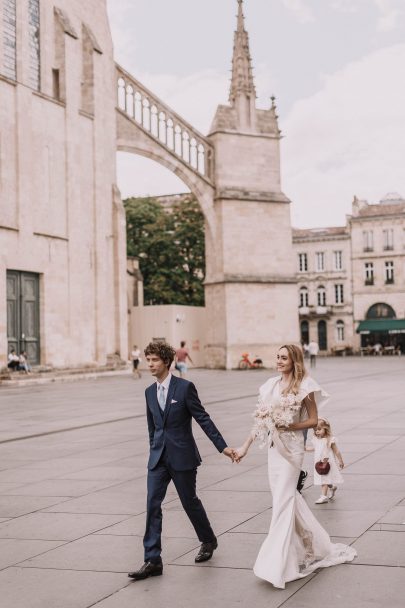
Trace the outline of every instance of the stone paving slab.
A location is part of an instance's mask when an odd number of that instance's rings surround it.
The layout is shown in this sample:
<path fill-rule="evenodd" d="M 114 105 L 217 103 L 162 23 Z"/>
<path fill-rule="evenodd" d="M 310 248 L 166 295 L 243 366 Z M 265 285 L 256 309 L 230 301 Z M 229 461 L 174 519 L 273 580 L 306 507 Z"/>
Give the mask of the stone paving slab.
<path fill-rule="evenodd" d="M 54 568 L 65 570 L 90 570 L 94 572 L 120 572 L 126 575 L 129 571 L 139 567 L 138 564 L 143 564 L 143 545 L 137 537 L 129 536 L 95 535 L 90 535 L 47 552 L 37 557 L 19 563 L 20 567 Z M 192 560 L 189 556 L 189 561 L 193 562 L 195 554 L 200 545 L 196 537 L 192 538 L 166 538 L 162 555 L 164 560 L 169 563 L 176 560 L 180 556 L 187 553 L 192 549 Z"/>
<path fill-rule="evenodd" d="M 358 553 L 357 564 L 377 565 L 394 566 L 401 566 L 405 568 L 405 535 L 390 531 L 377 531 L 373 530 L 367 532 L 357 540 L 355 541 L 354 546 Z M 404 583 L 405 581 L 405 572 L 404 574 Z"/>
<path fill-rule="evenodd" d="M 9 538 L 59 540 L 73 540 L 89 534 L 103 529 L 113 524 L 123 520 L 126 516 L 118 515 L 51 513 L 38 512 L 26 516 L 8 520 L 0 525 L 0 538 Z"/>
<path fill-rule="evenodd" d="M 391 509 L 384 514 L 379 521 L 383 523 L 399 524 L 403 524 L 405 529 L 405 505 L 399 505 L 401 506 L 396 506 Z"/>
<path fill-rule="evenodd" d="M 101 573 L 86 571 L 70 571 L 51 569 L 34 569 L 14 567 L 0 571 L 1 604 L 2 608 L 87 608 L 94 605 L 94 603 L 112 594 L 122 588 L 123 584 L 122 575 L 113 573 Z"/>
<path fill-rule="evenodd" d="M 296 581 L 292 583 L 284 590 L 277 590 L 264 582 L 257 579 L 251 571 L 245 570 L 203 567 L 181 567 L 168 565 L 164 571 L 164 576 L 136 583 L 130 583 L 127 587 L 98 604 L 96 608 L 133 608 L 138 605 L 144 608 L 159 608 L 167 606 L 178 608 L 207 608 L 207 606 L 222 606 L 228 608 L 238 608 L 246 606 L 254 606 L 270 608 L 276 608 L 297 592 L 306 583 L 302 581 Z M 297 603 L 293 608 L 298 608 Z"/>
<path fill-rule="evenodd" d="M 18 517 L 41 509 L 50 505 L 55 505 L 69 499 L 68 497 L 48 497 L 1 495 L 0 498 L 0 517 Z"/>
<path fill-rule="evenodd" d="M 63 544 L 59 541 L 28 540 L 18 539 L 0 539 L 0 570 L 10 566 L 12 566 L 24 560 L 41 554 L 51 550 Z"/>
<path fill-rule="evenodd" d="M 299 593 L 289 599 L 286 603 L 282 604 L 283 608 L 340 608 L 403 608 L 404 604 L 403 592 L 405 580 L 404 570 L 400 568 L 388 568 L 381 566 L 365 566 L 350 564 L 346 564 L 333 568 L 326 569 L 320 572 L 302 587 Z"/>
<path fill-rule="evenodd" d="M 219 454 L 197 426 L 195 433 L 204 462 L 198 473 L 198 490 L 219 538 L 219 548 L 210 562 L 197 566 L 193 560 L 199 544 L 171 483 L 164 504 L 163 536 L 164 576 L 138 583 L 129 583 L 126 572 L 142 565 L 146 495 L 146 467 L 148 447 L 143 389 L 151 382 L 145 373 L 140 382 L 124 376 L 75 383 L 0 390 L 0 505 L 6 510 L 0 513 L 0 608 L 122 608 L 138 606 L 149 608 L 206 607 L 208 601 L 211 608 L 254 606 L 294 608 L 386 606 L 396 608 L 403 605 L 405 538 L 405 448 L 405 357 L 392 360 L 320 359 L 314 376 L 333 396 L 321 413 L 330 418 L 347 466 L 343 473 L 345 480 L 334 501 L 325 505 L 313 505 L 320 489 L 313 487 L 313 453 L 306 453 L 304 462 L 309 474 L 303 494 L 318 519 L 336 542 L 354 543 L 360 555 L 352 564 L 323 570 L 280 591 L 253 576 L 251 569 L 271 519 L 271 495 L 268 490 L 266 452 L 254 446 L 239 466 Z M 252 373 L 192 370 L 189 377 L 195 382 L 210 414 L 231 445 L 239 446 L 248 434 L 258 386 L 270 376 L 266 370 Z M 2 444 L 5 439 L 30 433 L 36 437 Z"/>
<path fill-rule="evenodd" d="M 196 538 L 194 529 L 184 512 L 180 510 L 171 511 L 163 508 L 163 532 L 166 537 Z M 210 510 L 209 515 L 210 521 L 218 536 L 232 529 L 253 517 L 256 513 L 214 511 Z M 145 525 L 145 514 L 143 513 L 137 516 L 132 517 L 121 522 L 104 529 L 96 534 L 105 534 L 143 537 Z"/>

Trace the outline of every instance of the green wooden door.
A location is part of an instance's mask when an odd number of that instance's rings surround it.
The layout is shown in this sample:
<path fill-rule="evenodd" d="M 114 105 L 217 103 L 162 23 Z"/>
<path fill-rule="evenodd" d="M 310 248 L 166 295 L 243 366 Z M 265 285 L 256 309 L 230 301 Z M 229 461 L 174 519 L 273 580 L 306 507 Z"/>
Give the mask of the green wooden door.
<path fill-rule="evenodd" d="M 27 353 L 29 362 L 34 365 L 40 363 L 40 337 L 39 314 L 39 274 L 9 270 L 7 273 L 7 315 L 8 347 L 9 353 L 13 348 L 19 355 L 24 349 Z"/>

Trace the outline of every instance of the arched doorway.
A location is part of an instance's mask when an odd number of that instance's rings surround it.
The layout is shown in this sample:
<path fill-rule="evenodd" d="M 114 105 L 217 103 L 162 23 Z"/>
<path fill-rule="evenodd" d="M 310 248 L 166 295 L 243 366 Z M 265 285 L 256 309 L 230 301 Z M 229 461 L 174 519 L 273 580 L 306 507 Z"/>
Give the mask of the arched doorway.
<path fill-rule="evenodd" d="M 325 320 L 320 320 L 318 323 L 318 339 L 319 349 L 322 351 L 327 351 L 327 325 Z"/>
<path fill-rule="evenodd" d="M 405 353 L 405 318 L 397 318 L 396 312 L 391 305 L 383 302 L 378 302 L 369 307 L 367 311 L 365 320 L 360 322 L 356 331 L 361 335 L 361 346 L 362 352 L 368 353 L 377 352 L 384 354 L 389 354 L 401 352 Z"/>
<path fill-rule="evenodd" d="M 366 315 L 366 319 L 392 319 L 396 318 L 396 314 L 393 308 L 389 305 L 385 303 L 376 303 L 369 308 Z"/>

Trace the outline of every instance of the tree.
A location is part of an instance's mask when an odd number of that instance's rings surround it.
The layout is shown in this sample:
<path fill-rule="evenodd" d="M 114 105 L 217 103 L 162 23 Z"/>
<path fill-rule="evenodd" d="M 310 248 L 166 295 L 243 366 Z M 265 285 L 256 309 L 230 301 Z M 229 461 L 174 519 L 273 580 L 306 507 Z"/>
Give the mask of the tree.
<path fill-rule="evenodd" d="M 154 198 L 129 198 L 124 201 L 127 220 L 127 254 L 139 258 L 140 268 L 144 278 L 144 296 L 146 304 L 173 304 L 204 305 L 205 248 L 204 235 L 204 218 L 196 200 L 190 195 L 175 202 L 172 206 L 165 208 Z"/>

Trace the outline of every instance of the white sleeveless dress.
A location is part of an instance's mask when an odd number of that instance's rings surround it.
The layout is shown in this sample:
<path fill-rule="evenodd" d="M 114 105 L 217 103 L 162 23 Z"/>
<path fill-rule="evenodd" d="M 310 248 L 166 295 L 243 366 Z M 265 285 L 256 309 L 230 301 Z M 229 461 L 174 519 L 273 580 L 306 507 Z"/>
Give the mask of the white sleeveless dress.
<path fill-rule="evenodd" d="M 332 544 L 328 534 L 316 519 L 302 496 L 296 489 L 298 479 L 304 455 L 304 441 L 302 432 L 274 432 L 269 436 L 268 459 L 268 470 L 270 487 L 273 498 L 272 518 L 269 532 L 261 547 L 254 566 L 254 572 L 256 576 L 269 582 L 279 588 L 285 588 L 286 582 L 305 577 L 317 569 L 351 561 L 356 557 L 357 553 L 352 547 L 342 544 Z M 280 403 L 280 377 L 271 378 L 260 389 L 260 397 L 265 404 Z M 309 393 L 314 393 L 318 406 L 327 400 L 328 396 L 311 377 L 306 377 L 301 384 L 299 396 L 302 401 Z M 301 407 L 296 413 L 294 423 L 307 418 L 306 407 Z"/>

